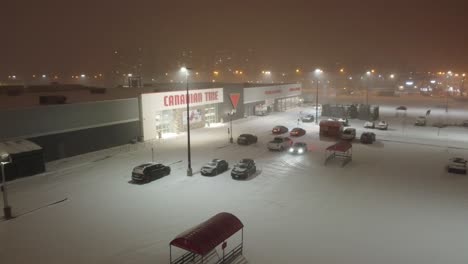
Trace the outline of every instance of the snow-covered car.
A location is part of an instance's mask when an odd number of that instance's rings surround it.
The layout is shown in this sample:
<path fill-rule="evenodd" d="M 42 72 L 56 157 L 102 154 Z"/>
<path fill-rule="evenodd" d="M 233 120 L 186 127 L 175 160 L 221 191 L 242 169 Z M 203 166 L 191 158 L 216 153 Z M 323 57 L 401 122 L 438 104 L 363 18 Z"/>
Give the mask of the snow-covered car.
<path fill-rule="evenodd" d="M 351 140 L 355 139 L 356 135 L 356 129 L 354 128 L 346 128 L 342 131 L 341 136 L 341 138 L 345 140 Z"/>
<path fill-rule="evenodd" d="M 364 124 L 364 128 L 373 128 L 371 129 L 375 128 L 375 123 L 372 121 L 366 121 Z"/>
<path fill-rule="evenodd" d="M 282 151 L 286 149 L 291 146 L 293 142 L 292 141 L 289 137 L 275 137 L 272 141 L 268 142 L 267 146 L 269 150 L 273 150 Z"/>
<path fill-rule="evenodd" d="M 377 129 L 382 130 L 387 130 L 388 128 L 388 123 L 385 121 L 380 121 L 377 126 Z"/>
<path fill-rule="evenodd" d="M 301 121 L 306 123 L 309 122 L 314 122 L 315 119 L 314 116 L 315 115 L 309 114 L 306 115 L 301 118 Z"/>
<path fill-rule="evenodd" d="M 298 137 L 302 136 L 306 134 L 306 131 L 304 129 L 300 128 L 295 128 L 291 130 L 290 135 L 291 136 Z"/>
<path fill-rule="evenodd" d="M 340 122 L 343 126 L 348 126 L 349 124 L 348 119 L 346 118 L 328 118 L 328 121 L 336 121 Z"/>
<path fill-rule="evenodd" d="M 240 145 L 249 145 L 255 143 L 257 143 L 258 139 L 257 136 L 255 136 L 251 134 L 242 134 L 238 137 L 237 142 Z"/>
<path fill-rule="evenodd" d="M 462 126 L 467 127 L 468 127 L 468 120 L 463 120 L 462 122 Z"/>
<path fill-rule="evenodd" d="M 405 106 L 399 106 L 395 109 L 397 110 L 401 110 L 406 111 L 407 109 L 407 107 Z"/>
<path fill-rule="evenodd" d="M 250 176 L 256 173 L 256 165 L 253 159 L 242 159 L 234 166 L 231 172 L 231 177 L 234 179 L 246 179 Z"/>
<path fill-rule="evenodd" d="M 213 160 L 209 162 L 202 167 L 200 171 L 202 175 L 207 176 L 214 176 L 219 174 L 223 172 L 228 170 L 228 166 L 229 166 L 227 161 L 219 159 L 213 159 Z"/>
<path fill-rule="evenodd" d="M 454 158 L 449 159 L 449 163 L 447 167 L 447 169 L 449 173 L 466 174 L 467 160 L 466 160 L 463 158 L 458 157 L 454 157 Z"/>
<path fill-rule="evenodd" d="M 169 166 L 166 166 L 162 164 L 151 162 L 147 163 L 145 163 L 135 167 L 132 171 L 132 181 L 135 182 L 149 182 L 153 180 L 158 179 L 165 176 L 170 174 L 171 170 Z"/>
<path fill-rule="evenodd" d="M 303 142 L 296 142 L 288 149 L 289 153 L 294 154 L 301 154 L 306 153 L 308 149 L 307 148 L 307 144 Z"/>
<path fill-rule="evenodd" d="M 426 117 L 424 116 L 421 116 L 417 117 L 415 124 L 417 126 L 425 126 L 427 122 Z"/>
<path fill-rule="evenodd" d="M 284 126 L 278 125 L 279 126 L 275 126 L 272 130 L 272 134 L 282 134 L 288 132 L 289 130 L 288 128 Z"/>
<path fill-rule="evenodd" d="M 364 144 L 371 144 L 376 141 L 376 137 L 375 133 L 371 132 L 363 132 L 360 137 L 360 142 Z"/>
<path fill-rule="evenodd" d="M 320 104 L 315 105 L 317 104 L 313 104 L 312 106 L 312 110 L 314 110 L 314 112 L 317 108 L 318 111 L 322 111 L 322 105 Z"/>

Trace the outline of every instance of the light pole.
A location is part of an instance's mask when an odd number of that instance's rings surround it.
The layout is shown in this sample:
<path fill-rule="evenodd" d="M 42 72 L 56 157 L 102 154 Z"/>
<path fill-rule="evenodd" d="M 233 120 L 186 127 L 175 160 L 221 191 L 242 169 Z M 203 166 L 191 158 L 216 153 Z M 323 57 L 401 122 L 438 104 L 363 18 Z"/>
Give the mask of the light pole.
<path fill-rule="evenodd" d="M 315 113 L 316 111 L 315 119 L 315 123 L 318 124 L 318 107 L 319 85 L 319 81 L 318 76 L 324 72 L 320 69 L 316 69 L 315 71 L 316 89 L 316 96 Z"/>
<path fill-rule="evenodd" d="M 188 159 L 187 176 L 191 176 L 193 175 L 192 171 L 191 162 L 191 152 L 190 131 L 190 122 L 189 101 L 190 101 L 189 94 L 189 83 L 188 81 L 189 71 L 193 69 L 185 67 L 184 67 L 181 67 L 181 72 L 185 73 L 186 79 L 186 98 L 187 126 L 187 149 Z"/>
<path fill-rule="evenodd" d="M 11 163 L 12 161 L 11 157 L 8 153 L 4 153 L 0 155 L 0 161 L 2 177 L 2 185 L 3 199 L 4 205 L 3 210 L 5 219 L 9 219 L 12 218 L 11 208 L 8 204 L 7 190 L 6 183 L 6 177 L 5 173 L 4 166 Z"/>
<path fill-rule="evenodd" d="M 369 82 L 371 74 L 371 71 L 367 71 L 366 73 L 367 77 L 366 82 L 366 106 L 370 105 L 368 103 L 368 96 L 369 86 Z"/>
<path fill-rule="evenodd" d="M 232 122 L 232 117 L 235 113 L 236 112 L 233 108 L 233 110 L 231 110 L 228 114 L 230 118 L 230 135 L 229 142 L 232 143 L 233 143 L 233 137 Z"/>

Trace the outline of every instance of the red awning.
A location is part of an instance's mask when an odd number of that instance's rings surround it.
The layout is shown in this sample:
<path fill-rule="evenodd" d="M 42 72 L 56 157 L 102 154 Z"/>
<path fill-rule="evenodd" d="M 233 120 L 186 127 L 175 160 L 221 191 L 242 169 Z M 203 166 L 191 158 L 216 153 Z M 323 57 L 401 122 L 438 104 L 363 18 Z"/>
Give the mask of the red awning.
<path fill-rule="evenodd" d="M 341 141 L 337 143 L 328 147 L 326 150 L 329 151 L 345 152 L 352 148 L 352 144 L 350 142 L 346 141 Z"/>
<path fill-rule="evenodd" d="M 196 254 L 204 256 L 235 233 L 244 227 L 241 221 L 235 216 L 229 213 L 224 212 L 216 215 L 204 222 L 182 233 L 170 242 L 170 245 L 175 246 Z"/>

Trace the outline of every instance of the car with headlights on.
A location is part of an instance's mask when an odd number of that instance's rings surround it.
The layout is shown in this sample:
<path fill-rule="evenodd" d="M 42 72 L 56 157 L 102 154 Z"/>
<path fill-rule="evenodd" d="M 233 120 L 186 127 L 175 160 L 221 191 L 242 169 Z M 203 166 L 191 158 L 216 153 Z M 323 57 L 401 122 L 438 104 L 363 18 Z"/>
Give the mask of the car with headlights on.
<path fill-rule="evenodd" d="M 250 176 L 256 173 L 256 165 L 253 159 L 241 159 L 233 168 L 231 172 L 231 177 L 234 179 L 246 179 Z"/>
<path fill-rule="evenodd" d="M 237 143 L 240 145 L 249 145 L 255 143 L 257 143 L 258 139 L 257 136 L 250 134 L 241 134 L 237 139 Z"/>
<path fill-rule="evenodd" d="M 284 126 L 278 125 L 279 126 L 275 126 L 272 130 L 272 134 L 283 134 L 288 132 L 289 130 L 288 128 Z"/>
<path fill-rule="evenodd" d="M 291 130 L 290 135 L 291 136 L 295 137 L 299 137 L 305 135 L 306 133 L 306 131 L 304 129 L 300 128 L 295 128 Z"/>
<path fill-rule="evenodd" d="M 292 154 L 302 154 L 307 152 L 308 151 L 307 144 L 303 142 L 296 142 L 289 148 L 288 152 Z"/>
<path fill-rule="evenodd" d="M 158 163 L 150 162 L 149 163 L 145 163 L 135 167 L 132 171 L 132 182 L 146 183 L 165 176 L 170 174 L 171 170 L 171 168 L 162 164 Z"/>
<path fill-rule="evenodd" d="M 226 171 L 227 171 L 229 166 L 227 161 L 226 160 L 218 159 L 213 159 L 213 160 L 202 166 L 201 170 L 200 171 L 202 175 L 207 176 L 215 176 Z"/>

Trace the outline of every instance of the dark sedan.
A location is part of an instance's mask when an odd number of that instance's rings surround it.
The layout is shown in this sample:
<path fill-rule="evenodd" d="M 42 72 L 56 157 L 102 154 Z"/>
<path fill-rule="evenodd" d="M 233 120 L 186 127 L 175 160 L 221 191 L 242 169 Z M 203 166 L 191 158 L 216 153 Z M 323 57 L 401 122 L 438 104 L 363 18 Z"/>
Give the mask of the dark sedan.
<path fill-rule="evenodd" d="M 304 129 L 300 128 L 295 128 L 291 130 L 290 135 L 291 136 L 298 137 L 302 136 L 306 134 L 306 131 Z"/>
<path fill-rule="evenodd" d="M 153 180 L 158 179 L 165 176 L 170 174 L 171 170 L 169 166 L 166 166 L 162 164 L 156 163 L 146 163 L 138 166 L 133 169 L 132 174 L 132 181 L 135 182 L 149 182 Z"/>
<path fill-rule="evenodd" d="M 249 145 L 255 143 L 257 143 L 258 139 L 257 136 L 255 136 L 251 134 L 242 134 L 238 137 L 237 142 L 240 145 Z"/>
<path fill-rule="evenodd" d="M 250 176 L 256 173 L 256 165 L 253 159 L 242 159 L 234 166 L 231 172 L 231 175 L 233 179 L 246 179 Z"/>
<path fill-rule="evenodd" d="M 376 136 L 375 133 L 369 132 L 363 132 L 361 135 L 360 139 L 361 143 L 366 144 L 371 144 L 376 140 Z"/>
<path fill-rule="evenodd" d="M 227 161 L 219 159 L 213 159 L 213 160 L 204 165 L 201 169 L 201 174 L 205 176 L 214 176 L 219 174 L 228 170 L 228 166 L 229 166 Z"/>
<path fill-rule="evenodd" d="M 281 134 L 286 133 L 290 130 L 287 127 L 283 126 L 275 126 L 272 130 L 272 134 Z"/>

